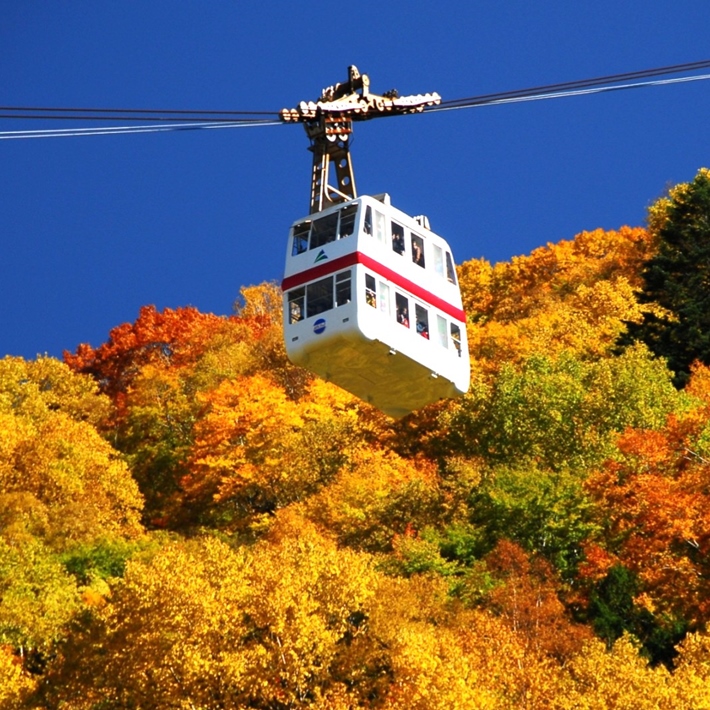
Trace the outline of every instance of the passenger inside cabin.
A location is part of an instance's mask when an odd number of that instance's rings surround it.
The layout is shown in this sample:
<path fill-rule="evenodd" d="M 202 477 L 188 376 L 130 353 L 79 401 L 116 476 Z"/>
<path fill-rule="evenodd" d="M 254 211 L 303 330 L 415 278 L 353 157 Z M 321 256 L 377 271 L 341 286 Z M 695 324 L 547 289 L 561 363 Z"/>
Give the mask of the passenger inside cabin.
<path fill-rule="evenodd" d="M 427 310 L 422 306 L 418 304 L 415 304 L 415 310 L 416 332 L 424 338 L 429 339 L 428 316 Z"/>
<path fill-rule="evenodd" d="M 366 288 L 365 293 L 366 303 L 371 306 L 375 308 L 377 307 L 376 286 L 375 278 L 371 274 L 366 274 L 365 279 Z"/>
<path fill-rule="evenodd" d="M 299 287 L 288 292 L 289 310 L 289 323 L 293 324 L 303 319 L 304 315 L 305 295 L 305 287 Z"/>
<path fill-rule="evenodd" d="M 422 267 L 425 267 L 424 259 L 423 240 L 419 237 L 412 235 L 411 239 L 412 255 L 412 259 L 414 263 Z"/>
<path fill-rule="evenodd" d="M 397 293 L 395 294 L 396 310 L 396 321 L 409 329 L 409 307 L 408 299 L 403 294 Z"/>
<path fill-rule="evenodd" d="M 293 301 L 290 304 L 290 323 L 294 323 L 300 321 L 302 318 L 302 313 L 300 305 L 297 302 Z"/>
<path fill-rule="evenodd" d="M 392 250 L 401 255 L 404 253 L 405 249 L 404 235 L 403 228 L 398 225 L 393 223 L 392 226 Z"/>

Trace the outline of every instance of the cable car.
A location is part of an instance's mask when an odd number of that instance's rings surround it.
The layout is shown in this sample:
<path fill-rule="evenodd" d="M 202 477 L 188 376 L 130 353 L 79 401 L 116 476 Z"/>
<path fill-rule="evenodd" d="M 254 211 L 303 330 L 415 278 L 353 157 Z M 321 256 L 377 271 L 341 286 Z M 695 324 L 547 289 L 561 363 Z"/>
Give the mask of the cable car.
<path fill-rule="evenodd" d="M 410 217 L 392 205 L 388 193 L 376 196 L 363 196 L 337 203 L 294 222 L 290 229 L 283 283 L 284 339 L 289 360 L 338 385 L 396 419 L 430 403 L 463 394 L 469 389 L 470 371 L 464 314 L 451 251 L 445 240 L 431 231 L 426 217 Z"/>
<path fill-rule="evenodd" d="M 347 81 L 324 88 L 318 102 L 301 102 L 297 108 L 281 110 L 282 121 L 302 123 L 310 140 L 312 156 L 310 215 L 294 222 L 290 230 L 283 283 L 284 341 L 289 359 L 370 403 L 396 419 L 437 400 L 460 395 L 469 389 L 470 371 L 464 314 L 449 244 L 431 231 L 426 217 L 411 217 L 392 206 L 389 195 L 357 196 L 349 147 L 353 121 L 416 113 L 441 102 L 437 93 L 402 96 L 393 89 L 379 96 L 370 91 L 370 78 L 350 65 Z M 336 185 L 330 182 L 330 165 L 335 168 Z"/>

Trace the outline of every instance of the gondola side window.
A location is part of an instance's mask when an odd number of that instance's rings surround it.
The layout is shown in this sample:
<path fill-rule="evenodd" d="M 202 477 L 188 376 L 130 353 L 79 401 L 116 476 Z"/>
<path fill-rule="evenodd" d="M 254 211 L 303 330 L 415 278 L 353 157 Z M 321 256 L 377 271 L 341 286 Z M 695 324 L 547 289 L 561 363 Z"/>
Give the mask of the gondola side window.
<path fill-rule="evenodd" d="M 288 302 L 289 306 L 288 310 L 289 314 L 289 323 L 292 324 L 297 322 L 303 319 L 305 311 L 304 305 L 305 303 L 305 286 L 291 290 L 288 294 Z"/>
<path fill-rule="evenodd" d="M 452 257 L 451 255 L 447 250 L 446 255 L 446 269 L 447 279 L 456 286 L 456 276 Z"/>
<path fill-rule="evenodd" d="M 385 242 L 385 218 L 384 214 L 376 210 L 375 211 L 375 236 L 378 242 L 383 243 Z"/>
<path fill-rule="evenodd" d="M 376 210 L 374 212 L 374 226 L 373 223 L 373 212 L 372 207 L 368 205 L 366 208 L 363 223 L 363 230 L 365 234 L 374 235 L 378 242 L 384 242 L 385 234 L 385 222 L 384 215 L 380 212 Z"/>
<path fill-rule="evenodd" d="M 389 315 L 389 287 L 387 283 L 380 281 L 379 284 L 380 295 L 379 304 L 379 308 L 382 313 L 387 316 Z"/>
<path fill-rule="evenodd" d="M 292 256 L 303 253 L 308 250 L 308 243 L 311 223 L 311 219 L 297 224 L 293 227 L 293 233 Z"/>
<path fill-rule="evenodd" d="M 365 274 L 365 295 L 366 303 L 374 308 L 377 308 L 377 303 L 376 282 L 374 277 L 369 274 Z"/>
<path fill-rule="evenodd" d="M 436 274 L 443 278 L 444 276 L 444 270 L 443 251 L 441 247 L 433 244 L 434 270 Z"/>
<path fill-rule="evenodd" d="M 428 311 L 423 307 L 415 303 L 416 328 L 416 332 L 424 338 L 429 339 L 429 330 Z"/>
<path fill-rule="evenodd" d="M 437 314 L 437 327 L 438 341 L 439 345 L 448 350 L 447 322 L 445 318 Z"/>
<path fill-rule="evenodd" d="M 391 223 L 392 245 L 393 251 L 401 255 L 404 254 L 405 249 L 404 230 L 402 226 L 394 222 Z"/>
<path fill-rule="evenodd" d="M 451 334 L 451 340 L 454 346 L 457 351 L 459 357 L 461 357 L 461 334 L 459 326 L 451 322 L 450 330 Z"/>
<path fill-rule="evenodd" d="M 395 293 L 396 318 L 397 322 L 408 328 L 410 327 L 409 320 L 409 305 L 407 297 L 399 293 Z"/>
<path fill-rule="evenodd" d="M 363 230 L 365 234 L 369 235 L 373 235 L 372 214 L 372 210 L 371 206 L 367 205 L 366 207 L 363 225 Z"/>
<path fill-rule="evenodd" d="M 423 268 L 425 267 L 424 247 L 424 240 L 419 236 L 412 234 L 411 239 L 412 261 L 419 266 Z"/>

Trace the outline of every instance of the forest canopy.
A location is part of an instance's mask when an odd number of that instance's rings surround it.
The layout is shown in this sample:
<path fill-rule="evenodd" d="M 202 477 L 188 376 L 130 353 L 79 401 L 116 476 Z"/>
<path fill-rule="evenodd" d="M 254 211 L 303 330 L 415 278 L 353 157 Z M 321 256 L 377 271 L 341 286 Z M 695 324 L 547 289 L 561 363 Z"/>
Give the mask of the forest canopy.
<path fill-rule="evenodd" d="M 222 317 L 187 308 L 142 308 L 135 322 L 118 325 L 96 348 L 83 343 L 61 361 L 49 357 L 0 359 L 0 709 L 261 709 L 442 708 L 710 708 L 710 356 L 709 352 L 710 172 L 702 169 L 692 182 L 676 186 L 649 208 L 649 226 L 590 231 L 495 265 L 478 258 L 459 265 L 472 367 L 472 386 L 465 396 L 432 405 L 397 421 L 288 362 L 282 340 L 280 289 L 271 282 L 243 288 L 232 316 Z"/>

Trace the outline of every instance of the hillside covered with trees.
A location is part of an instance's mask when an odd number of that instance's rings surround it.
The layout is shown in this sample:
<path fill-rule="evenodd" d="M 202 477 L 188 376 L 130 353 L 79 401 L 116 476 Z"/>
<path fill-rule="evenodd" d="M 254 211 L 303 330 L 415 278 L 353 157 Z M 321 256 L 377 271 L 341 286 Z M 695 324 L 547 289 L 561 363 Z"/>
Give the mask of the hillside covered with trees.
<path fill-rule="evenodd" d="M 592 231 L 496 265 L 474 259 L 458 267 L 471 345 L 472 383 L 469 393 L 395 421 L 288 362 L 282 345 L 280 290 L 272 283 L 243 288 L 233 317 L 220 317 L 188 308 L 141 311 L 136 321 L 113 328 L 104 344 L 53 357 L 0 359 L 0 709 L 159 710 L 391 708 L 395 710 L 508 709 L 710 708 L 710 207 L 710 170 L 701 170 L 691 182 L 676 186 L 650 208 L 648 227 Z"/>

